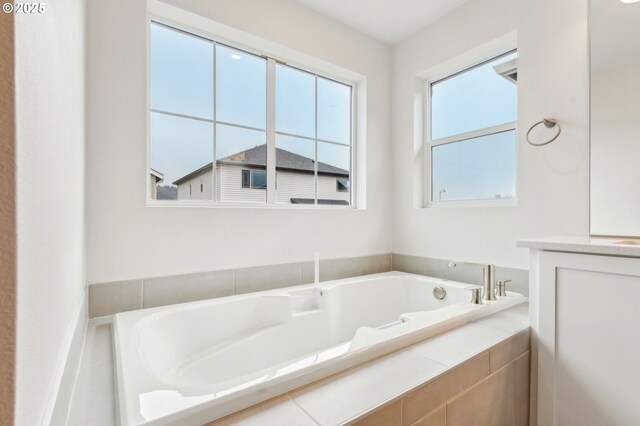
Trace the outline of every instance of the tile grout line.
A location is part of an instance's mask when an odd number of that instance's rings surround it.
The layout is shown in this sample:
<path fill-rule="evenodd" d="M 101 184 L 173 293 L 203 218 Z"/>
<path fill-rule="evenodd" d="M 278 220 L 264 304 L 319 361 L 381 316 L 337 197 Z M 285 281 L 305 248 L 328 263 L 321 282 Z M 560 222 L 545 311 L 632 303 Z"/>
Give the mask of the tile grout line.
<path fill-rule="evenodd" d="M 445 416 L 445 426 L 447 423 L 448 411 L 447 407 L 448 409 L 448 404 L 446 403 L 444 404 Z"/>
<path fill-rule="evenodd" d="M 521 355 L 513 359 L 514 366 L 514 370 L 513 381 L 512 386 L 513 386 L 512 390 L 513 398 L 513 415 L 512 422 L 515 426 L 516 412 L 516 405 L 517 397 L 516 392 L 517 370 L 516 365 L 517 367 L 517 360 L 523 355 Z"/>
<path fill-rule="evenodd" d="M 141 282 L 141 287 L 142 285 L 141 292 L 141 309 L 143 309 L 145 308 L 144 297 L 145 292 L 145 288 L 144 283 L 145 285 L 145 279 L 142 279 Z"/>
<path fill-rule="evenodd" d="M 290 393 L 286 393 L 287 397 L 301 410 L 315 423 L 319 426 L 321 426 L 321 423 L 318 421 L 309 413 L 292 397 Z"/>
<path fill-rule="evenodd" d="M 506 339 L 514 337 L 519 334 L 528 329 L 530 330 L 530 325 L 527 325 L 522 328 L 515 331 L 502 329 L 496 326 L 482 323 L 479 323 L 480 320 L 473 321 L 467 324 L 475 324 L 479 326 L 489 328 L 493 330 L 497 330 L 509 333 L 511 333 L 511 335 L 505 339 L 506 341 Z M 484 318 L 489 318 L 492 316 L 490 315 L 486 317 Z M 500 342 L 497 344 L 499 344 L 504 341 L 504 340 Z"/>
<path fill-rule="evenodd" d="M 236 269 L 232 269 L 232 293 L 233 295 L 237 295 L 236 288 Z"/>

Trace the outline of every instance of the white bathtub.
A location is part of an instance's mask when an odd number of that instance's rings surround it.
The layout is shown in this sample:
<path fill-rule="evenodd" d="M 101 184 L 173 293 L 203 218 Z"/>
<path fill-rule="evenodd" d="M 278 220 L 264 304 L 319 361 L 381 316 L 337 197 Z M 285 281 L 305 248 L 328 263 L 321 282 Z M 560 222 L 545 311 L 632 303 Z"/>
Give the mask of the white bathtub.
<path fill-rule="evenodd" d="M 263 292 L 116 314 L 114 330 L 117 371 L 118 401 L 121 425 L 200 425 L 397 349 L 479 318 L 526 301 L 522 295 L 513 292 L 497 301 L 478 305 L 470 304 L 470 292 L 464 289 L 477 286 L 399 272 L 385 273 Z M 447 296 L 441 301 L 433 296 L 434 287 L 444 287 Z"/>

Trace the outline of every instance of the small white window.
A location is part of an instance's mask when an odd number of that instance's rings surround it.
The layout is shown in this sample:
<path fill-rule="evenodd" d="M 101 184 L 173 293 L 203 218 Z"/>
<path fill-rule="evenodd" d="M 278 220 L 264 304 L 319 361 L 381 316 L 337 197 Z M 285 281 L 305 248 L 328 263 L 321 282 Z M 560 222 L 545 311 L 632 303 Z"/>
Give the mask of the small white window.
<path fill-rule="evenodd" d="M 517 108 L 517 52 L 513 51 L 490 59 L 471 68 L 465 69 L 438 80 L 427 82 L 428 106 L 426 149 L 428 174 L 427 190 L 428 204 L 433 205 L 445 202 L 516 199 L 516 130 Z"/>

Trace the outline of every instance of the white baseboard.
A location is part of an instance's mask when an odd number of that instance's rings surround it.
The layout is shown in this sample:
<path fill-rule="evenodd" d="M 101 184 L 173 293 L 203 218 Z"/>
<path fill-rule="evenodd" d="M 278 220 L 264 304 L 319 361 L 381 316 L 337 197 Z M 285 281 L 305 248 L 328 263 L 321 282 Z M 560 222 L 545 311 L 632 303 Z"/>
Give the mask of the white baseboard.
<path fill-rule="evenodd" d="M 66 425 L 70 407 L 71 400 L 79 366 L 81 360 L 88 320 L 87 307 L 87 290 L 85 288 L 80 301 L 75 311 L 70 324 L 68 325 L 64 340 L 63 351 L 59 359 L 53 387 L 50 392 L 42 421 L 42 425 L 62 426 Z"/>

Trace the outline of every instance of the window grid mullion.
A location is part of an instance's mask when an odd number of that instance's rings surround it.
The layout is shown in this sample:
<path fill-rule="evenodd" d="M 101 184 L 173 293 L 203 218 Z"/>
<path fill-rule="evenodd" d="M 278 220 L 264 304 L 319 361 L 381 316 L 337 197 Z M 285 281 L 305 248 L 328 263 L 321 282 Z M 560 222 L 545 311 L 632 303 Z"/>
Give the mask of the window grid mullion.
<path fill-rule="evenodd" d="M 316 141 L 320 142 L 349 147 L 351 146 L 351 142 L 347 143 L 344 143 L 335 141 L 307 136 L 291 133 L 290 133 L 279 131 L 274 132 L 278 135 L 280 135 L 287 136 L 312 141 Z M 351 140 L 351 135 L 350 138 Z"/>
<path fill-rule="evenodd" d="M 516 121 L 479 129 L 434 140 L 427 140 L 428 146 L 435 146 L 459 142 L 467 140 L 513 130 L 515 130 L 517 124 Z"/>
<path fill-rule="evenodd" d="M 314 205 L 318 204 L 319 187 L 318 168 L 318 83 L 318 77 L 314 73 L 314 88 L 315 92 L 314 99 L 315 103 L 314 118 L 314 130 L 315 141 L 314 143 L 315 149 L 314 174 L 315 186 L 315 190 Z"/>
<path fill-rule="evenodd" d="M 266 107 L 267 121 L 266 125 L 267 147 L 266 169 L 267 175 L 267 187 L 266 202 L 273 205 L 276 201 L 276 181 L 277 177 L 276 173 L 277 153 L 276 147 L 275 114 L 276 102 L 275 97 L 276 81 L 275 60 L 270 58 L 267 61 L 267 92 Z"/>
<path fill-rule="evenodd" d="M 353 191 L 354 174 L 355 169 L 354 165 L 355 161 L 354 162 L 353 139 L 354 130 L 353 125 L 353 112 L 354 91 L 353 87 L 350 87 L 349 129 L 350 129 L 349 136 L 350 169 L 349 172 L 349 189 L 348 187 L 349 195 L 349 204 L 352 205 L 354 204 Z"/>
<path fill-rule="evenodd" d="M 219 201 L 220 195 L 218 192 L 217 179 L 217 154 L 216 150 L 217 136 L 217 126 L 216 122 L 217 112 L 216 104 L 217 94 L 217 83 L 216 79 L 217 69 L 216 59 L 217 53 L 217 43 L 213 42 L 213 111 L 212 148 L 213 152 L 212 163 L 212 202 Z"/>

